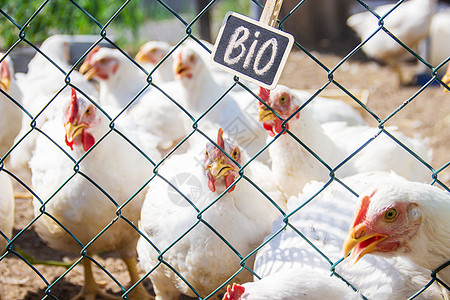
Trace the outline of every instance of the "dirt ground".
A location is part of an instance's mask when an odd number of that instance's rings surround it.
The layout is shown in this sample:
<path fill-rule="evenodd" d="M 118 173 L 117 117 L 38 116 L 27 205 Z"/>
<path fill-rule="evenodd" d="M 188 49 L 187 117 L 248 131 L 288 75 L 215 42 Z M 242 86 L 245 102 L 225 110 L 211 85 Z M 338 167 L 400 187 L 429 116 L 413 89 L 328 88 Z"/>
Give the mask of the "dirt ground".
<path fill-rule="evenodd" d="M 434 157 L 430 164 L 436 171 L 450 161 L 449 143 L 450 139 L 450 93 L 444 93 L 441 87 L 433 86 L 427 88 L 422 92 L 403 109 L 387 122 L 387 125 L 396 125 L 404 132 L 411 136 L 418 135 L 429 138 Z M 356 96 L 366 93 L 369 108 L 382 120 L 419 90 L 419 86 L 399 87 L 396 75 L 387 67 L 381 66 L 374 62 L 352 60 L 343 64 L 335 74 L 334 79 L 348 89 L 357 91 Z M 45 278 L 40 277 L 29 265 L 14 255 L 10 254 L 0 261 L 0 292 L 2 299 L 27 300 L 41 299 L 45 296 L 46 282 L 52 283 L 67 270 L 62 267 L 36 265 L 32 266 Z M 296 52 L 291 54 L 282 76 L 281 83 L 294 88 L 305 89 L 318 89 L 327 82 L 327 73 L 304 53 Z M 31 226 L 20 238 L 16 240 L 15 247 L 20 249 L 40 260 L 50 259 L 64 261 L 71 261 L 77 257 L 47 247 Z M 70 299 L 80 291 L 83 280 L 83 271 L 81 266 L 77 266 L 51 289 L 51 294 L 59 299 Z M 105 254 L 95 257 L 120 283 L 126 285 L 129 279 L 124 263 L 115 254 Z M 17 198 L 14 230 L 15 234 L 24 228 L 33 218 L 31 199 L 23 198 Z M 95 276 L 99 282 L 103 283 L 108 291 L 118 295 L 121 289 L 102 271 L 95 267 Z M 325 65 L 331 69 L 342 59 L 338 56 L 327 54 L 312 53 Z M 450 167 L 439 174 L 439 179 L 448 185 L 450 181 Z M 336 86 L 330 85 L 324 92 L 328 94 L 336 94 Z M 366 112 L 363 117 L 372 125 L 377 124 L 370 115 Z M 148 278 L 145 282 L 149 292 L 151 286 Z M 406 71 L 413 72 L 413 66 L 406 66 Z"/>

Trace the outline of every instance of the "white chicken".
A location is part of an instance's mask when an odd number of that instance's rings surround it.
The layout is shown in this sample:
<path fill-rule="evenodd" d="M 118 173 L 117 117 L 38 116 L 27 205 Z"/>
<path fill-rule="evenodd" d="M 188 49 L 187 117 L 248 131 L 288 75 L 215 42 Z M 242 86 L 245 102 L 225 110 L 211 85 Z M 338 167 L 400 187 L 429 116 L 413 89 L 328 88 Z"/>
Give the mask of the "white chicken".
<path fill-rule="evenodd" d="M 450 54 L 450 8 L 448 5 L 447 8 L 440 10 L 433 15 L 430 26 L 428 40 L 429 38 L 429 46 L 428 61 L 432 66 L 436 67 L 449 58 Z M 450 63 L 447 63 L 438 70 L 438 75 L 443 76 Z"/>
<path fill-rule="evenodd" d="M 48 121 L 41 128 L 48 136 L 41 135 L 37 138 L 35 152 L 30 162 L 33 189 L 37 196 L 33 200 L 35 215 L 38 219 L 34 224 L 40 237 L 53 248 L 79 254 L 81 249 L 89 244 L 86 250 L 88 255 L 101 251 L 117 250 L 127 265 L 132 283 L 140 279 L 136 267 L 135 247 L 139 235 L 125 219 L 137 225 L 139 214 L 146 190 L 143 186 L 152 175 L 153 164 L 120 135 L 109 127 L 109 119 L 91 103 L 72 89 L 70 94 L 64 92 L 59 96 L 64 103 L 63 116 Z M 156 164 L 160 158 L 159 152 L 154 149 L 155 138 L 137 129 L 122 115 L 114 124 L 114 128 L 134 143 Z M 86 257 L 83 261 L 85 272 L 85 284 L 80 296 L 84 296 L 88 299 L 95 299 L 95 294 L 101 293 L 92 275 L 91 261 Z M 144 299 L 148 297 L 142 285 L 138 285 L 129 296 L 135 299 Z M 97 236 L 103 229 L 107 229 L 101 235 Z"/>
<path fill-rule="evenodd" d="M 285 120 L 290 118 L 286 124 L 289 134 L 284 133 L 277 137 L 269 147 L 269 151 L 272 162 L 272 171 L 279 188 L 288 195 L 297 195 L 305 184 L 311 180 L 326 181 L 330 178 L 330 171 L 341 163 L 355 151 L 376 136 L 368 145 L 336 170 L 336 175 L 347 176 L 361 172 L 378 171 L 388 171 L 392 170 L 403 177 L 416 181 L 422 181 L 431 180 L 431 172 L 419 161 L 405 150 L 387 135 L 383 133 L 377 136 L 379 129 L 367 126 L 348 126 L 343 122 L 332 122 L 321 125 L 314 118 L 308 106 L 297 112 L 303 102 L 294 92 L 285 86 L 280 85 L 272 91 L 261 88 L 259 97 Z M 386 127 L 385 129 L 426 161 L 430 161 L 431 154 L 424 141 L 407 137 L 392 127 Z M 259 120 L 272 137 L 283 131 L 282 126 L 283 122 L 268 108 L 260 102 L 260 111 Z M 322 159 L 331 169 L 322 164 L 318 158 Z M 315 155 L 311 154 L 309 150 L 314 151 Z"/>
<path fill-rule="evenodd" d="M 2 216 L 0 220 L 0 256 L 4 252 L 7 244 L 7 240 L 3 237 L 5 236 L 9 239 L 11 239 L 13 231 L 14 219 L 14 213 L 15 205 L 13 187 L 12 183 L 8 175 L 4 172 L 0 172 L 0 191 L 1 189 L 0 198 L 0 215 Z"/>
<path fill-rule="evenodd" d="M 370 253 L 386 257 L 399 256 L 408 258 L 418 265 L 429 270 L 434 271 L 448 263 L 450 258 L 450 193 L 435 186 L 420 183 L 404 181 L 373 187 L 362 193 L 359 207 L 344 244 L 344 255 L 347 256 L 351 250 L 350 260 L 354 264 L 365 255 Z M 450 287 L 450 269 L 448 265 L 437 273 L 437 277 Z M 450 290 L 446 290 L 447 296 L 450 296 Z"/>
<path fill-rule="evenodd" d="M 26 76 L 27 80 L 39 80 L 43 74 L 45 74 L 48 72 L 53 71 L 52 75 L 56 74 L 56 70 L 59 66 L 64 72 L 68 72 L 71 67 L 68 62 L 70 55 L 70 46 L 68 40 L 68 36 L 56 34 L 47 38 L 41 45 L 39 49 L 45 56 L 37 52 L 33 58 L 28 64 L 27 69 L 27 73 L 21 76 Z M 53 61 L 57 66 L 56 66 L 49 61 L 49 59 Z M 53 85 L 47 88 L 55 88 Z"/>
<path fill-rule="evenodd" d="M 85 75 L 87 79 L 94 79 L 100 82 L 100 104 L 122 109 L 135 97 L 139 95 L 130 108 L 125 111 L 140 127 L 151 134 L 159 137 L 159 142 L 157 146 L 161 151 L 166 151 L 185 136 L 184 122 L 187 117 L 177 105 L 175 104 L 163 93 L 159 89 L 161 89 L 176 101 L 183 105 L 179 95 L 181 88 L 181 84 L 172 82 L 162 83 L 158 84 L 159 90 L 149 86 L 140 95 L 139 93 L 147 84 L 143 72 L 136 67 L 126 56 L 117 49 L 101 48 L 97 48 L 92 50 L 80 69 Z"/>
<path fill-rule="evenodd" d="M 0 57 L 3 59 L 0 63 L 0 113 L 2 117 L 0 119 L 0 157 L 3 157 L 12 146 L 15 138 L 21 129 L 22 112 L 18 105 L 13 102 L 13 100 L 20 104 L 22 103 L 22 93 L 15 80 L 13 62 L 9 56 L 5 57 L 3 53 L 0 53 Z"/>
<path fill-rule="evenodd" d="M 116 109 L 123 109 L 130 101 L 136 97 L 139 93 L 147 84 L 145 77 L 145 73 L 138 68 L 132 61 L 117 49 L 102 47 L 94 47 L 90 52 L 83 63 L 80 67 L 80 72 L 83 73 L 87 80 L 93 79 L 99 82 L 100 88 L 99 103 L 108 107 L 112 107 Z M 134 106 L 137 102 L 137 99 L 133 104 Z"/>
<path fill-rule="evenodd" d="M 235 83 L 234 75 L 210 63 L 210 53 L 215 46 L 204 40 L 187 39 L 183 43 L 183 47 L 187 47 L 198 55 L 211 75 L 218 84 L 225 90 Z M 168 43 L 160 41 L 150 41 L 142 46 L 136 56 L 136 60 L 141 63 L 146 67 L 147 71 L 151 71 L 155 66 L 172 48 Z M 160 77 L 164 81 L 170 81 L 166 79 L 174 80 L 174 75 L 172 70 L 172 66 L 168 64 L 173 62 L 173 55 L 170 55 L 164 63 L 155 70 L 156 79 Z M 254 84 L 244 80 L 240 81 L 249 87 L 257 87 Z M 242 90 L 238 87 L 233 89 Z"/>
<path fill-rule="evenodd" d="M 288 269 L 275 273 L 269 275 L 259 280 L 242 284 L 233 283 L 233 286 L 228 286 L 225 294 L 222 300 L 316 300 L 329 299 L 352 300 L 362 300 L 361 295 L 352 289 L 342 280 L 336 277 L 330 277 L 329 273 L 322 270 L 310 269 L 303 267 L 300 269 Z"/>
<path fill-rule="evenodd" d="M 226 93 L 233 83 L 224 83 L 227 79 L 219 79 L 223 76 L 231 76 L 216 71 L 204 57 L 205 50 L 195 42 L 189 41 L 188 46 L 181 45 L 174 53 L 174 66 L 175 78 L 181 81 L 184 88 L 181 97 L 187 108 L 194 118 L 202 117 L 198 125 L 204 130 L 208 130 L 211 124 L 217 124 L 222 127 L 227 134 L 235 139 L 240 146 L 244 148 L 251 158 L 266 145 L 266 135 L 263 129 L 257 124 L 256 119 L 258 115 L 257 107 L 258 99 L 246 90 L 242 90 L 236 87 Z M 342 102 L 331 107 L 327 101 L 334 101 L 318 97 L 313 103 L 320 103 L 315 105 L 318 118 L 323 122 L 333 120 L 344 120 L 352 124 L 366 124 L 357 111 Z M 268 151 L 264 151 L 255 158 L 264 163 L 268 164 L 270 160 Z M 186 125 L 187 133 L 192 125 L 190 118 Z M 209 110 L 212 105 L 219 99 L 221 100 Z M 331 114 L 329 108 L 335 111 Z M 320 118 L 326 114 L 327 118 Z M 306 97 L 306 92 L 302 94 Z"/>
<path fill-rule="evenodd" d="M 175 52 L 174 66 L 175 78 L 180 80 L 184 88 L 183 95 L 183 99 L 187 109 L 196 119 L 202 116 L 199 123 L 199 127 L 203 124 L 202 120 L 207 121 L 207 124 L 217 124 L 244 149 L 251 157 L 261 150 L 265 144 L 266 134 L 249 112 L 242 110 L 238 102 L 241 101 L 245 102 L 244 108 L 248 104 L 252 102 L 256 105 L 257 99 L 249 93 L 245 93 L 243 97 L 236 99 L 230 93 L 226 93 L 227 89 L 218 84 L 207 67 L 205 63 L 196 52 L 189 48 L 181 45 Z M 266 150 L 257 158 L 264 162 L 269 158 Z M 186 125 L 188 129 L 192 125 L 191 122 Z M 221 100 L 216 105 L 212 106 L 217 100 Z"/>
<path fill-rule="evenodd" d="M 187 39 L 183 42 L 183 46 L 187 47 L 196 53 L 200 57 L 204 64 L 206 68 L 208 68 L 209 73 L 214 79 L 217 84 L 220 85 L 223 90 L 230 88 L 235 82 L 235 75 L 219 67 L 211 62 L 211 52 L 214 47 L 214 45 L 204 40 Z M 251 82 L 240 78 L 239 82 L 243 83 L 247 88 L 253 89 L 257 89 L 259 87 Z M 236 85 L 233 89 L 233 91 L 244 91 L 246 90 L 239 85 Z"/>
<path fill-rule="evenodd" d="M 40 47 L 39 50 L 55 63 L 57 67 L 45 57 L 38 52 L 28 64 L 28 72 L 25 74 L 17 74 L 18 83 L 23 93 L 23 98 L 22 103 L 27 112 L 23 114 L 21 128 L 15 139 L 15 143 L 19 143 L 11 154 L 9 163 L 15 171 L 22 171 L 29 172 L 28 165 L 31 158 L 35 145 L 35 140 L 38 134 L 33 128 L 41 126 L 48 120 L 53 118 L 61 109 L 62 101 L 52 100 L 63 88 L 67 86 L 66 76 L 72 67 L 68 64 L 69 48 L 69 44 L 65 35 L 53 35 L 45 40 Z M 78 71 L 72 71 L 67 78 L 71 84 L 82 90 L 87 94 L 96 96 L 97 92 L 93 85 L 84 79 L 84 78 Z M 31 120 L 36 117 L 35 124 Z"/>
<path fill-rule="evenodd" d="M 328 98 L 319 96 L 314 98 L 308 105 L 312 112 L 313 116 L 315 120 L 322 124 L 330 122 L 337 122 L 341 121 L 351 126 L 362 125 L 368 125 L 359 112 L 354 108 L 350 105 L 341 100 Z M 296 89 L 293 91 L 302 99 L 306 102 L 310 98 L 314 96 L 308 92 Z"/>
<path fill-rule="evenodd" d="M 342 244 L 346 237 L 348 225 L 352 219 L 354 206 L 358 203 L 357 196 L 337 181 L 333 181 L 330 185 L 320 182 L 312 182 L 306 185 L 302 193 L 297 197 L 291 197 L 288 201 L 287 218 L 280 217 L 273 225 L 272 232 L 266 239 L 266 244 L 257 253 L 254 270 L 262 279 L 248 284 L 248 296 L 241 299 L 291 299 L 288 293 L 279 293 L 283 298 L 269 292 L 265 298 L 252 297 L 252 291 L 257 295 L 256 286 L 275 285 L 275 291 L 285 288 L 289 292 L 300 294 L 303 290 L 306 294 L 297 299 L 325 299 L 329 292 L 337 294 L 332 299 L 358 299 L 358 295 L 339 278 L 343 279 L 369 299 L 406 299 L 416 293 L 430 281 L 429 272 L 406 259 L 396 258 L 387 259 L 373 256 L 350 268 L 347 260 L 342 261 Z M 372 186 L 381 187 L 387 184 L 400 184 L 407 181 L 394 173 L 373 172 L 360 174 L 340 179 L 355 192 L 359 193 Z M 440 288 L 434 284 L 416 299 L 441 299 Z M 282 278 L 287 278 L 283 284 L 276 281 Z M 275 281 L 269 283 L 273 277 Z M 336 276 L 325 276 L 331 274 Z"/>
<path fill-rule="evenodd" d="M 324 124 L 330 122 L 337 122 L 339 121 L 344 122 L 348 125 L 352 126 L 361 125 L 368 125 L 357 110 L 348 104 L 340 100 L 321 97 L 315 97 L 308 105 L 315 120 L 321 124 Z M 259 111 L 258 113 L 258 108 L 248 91 L 233 91 L 231 93 L 235 99 L 240 99 L 238 103 L 242 110 L 254 120 L 258 119 Z M 313 95 L 306 91 L 295 89 L 295 93 L 305 101 L 305 102 L 313 96 Z M 258 90 L 256 89 L 251 91 L 257 95 L 258 95 Z"/>
<path fill-rule="evenodd" d="M 223 132 L 220 128 L 216 143 L 227 155 L 218 148 L 209 143 L 203 156 L 198 157 L 198 151 L 190 151 L 186 153 L 169 157 L 158 170 L 158 176 L 151 181 L 142 209 L 140 227 L 145 236 L 140 238 L 137 247 L 140 263 L 146 271 L 151 271 L 150 276 L 156 295 L 156 299 L 178 299 L 179 294 L 206 297 L 237 272 L 242 271 L 234 278 L 238 283 L 250 280 L 252 274 L 241 268 L 240 262 L 256 248 L 270 231 L 272 222 L 281 213 L 270 200 L 245 179 L 250 179 L 276 203 L 281 209 L 285 209 L 285 202 L 271 180 L 269 167 L 254 160 L 243 169 L 244 178 L 240 178 L 239 169 L 247 160 L 247 155 L 239 146 L 230 140 L 223 138 Z M 254 255 L 243 261 L 246 267 L 252 267 Z M 160 259 L 164 264 L 159 264 Z M 232 246 L 227 245 L 224 240 Z"/>
<path fill-rule="evenodd" d="M 222 73 L 227 74 L 232 77 L 233 75 L 215 66 L 210 63 L 210 54 L 214 47 L 214 45 L 204 40 L 201 40 L 187 39 L 183 42 L 183 46 L 190 48 L 193 51 L 202 59 L 205 64 L 206 67 L 211 68 L 211 72 L 216 73 L 216 71 Z"/>
<path fill-rule="evenodd" d="M 34 112 L 32 108 L 42 109 L 44 105 L 48 103 L 54 95 L 67 85 L 65 80 L 66 76 L 72 67 L 68 62 L 70 54 L 70 46 L 67 35 L 52 35 L 43 42 L 39 49 L 46 57 L 40 53 L 36 53 L 32 60 L 28 63 L 28 70 L 26 74 L 17 74 L 19 84 L 24 94 L 24 107 Z M 96 96 L 96 90 L 94 86 L 85 80 L 79 72 L 73 71 L 69 74 L 68 79 L 72 85 L 76 86 L 87 94 L 91 94 Z M 36 100 L 36 93 L 50 97 L 45 99 Z"/>
<path fill-rule="evenodd" d="M 388 12 L 389 14 L 383 19 L 384 27 L 390 32 L 406 46 L 417 52 L 419 44 L 427 36 L 432 16 L 435 11 L 437 0 L 410 0 L 403 3 L 390 12 L 396 4 L 390 4 L 377 7 L 375 11 L 380 17 L 384 17 Z M 400 64 L 402 60 L 414 58 L 406 49 L 390 36 L 382 29 L 372 36 L 380 26 L 379 24 L 380 20 L 369 11 L 353 15 L 347 19 L 347 25 L 355 31 L 364 43 L 369 37 L 370 39 L 363 45 L 362 49 L 367 56 L 386 63 L 390 66 L 397 72 L 400 84 L 405 84 L 409 81 L 403 75 L 401 71 Z"/>
<path fill-rule="evenodd" d="M 183 102 L 178 93 L 177 84 L 170 82 L 158 85 L 163 92 L 158 89 L 152 89 L 141 97 L 139 103 L 131 108 L 127 113 L 141 128 L 154 135 L 159 137 L 160 141 L 157 146 L 163 153 L 168 151 L 186 136 L 185 125 L 189 118 L 178 105 L 183 106 Z M 172 102 L 172 98 L 176 103 Z"/>
<path fill-rule="evenodd" d="M 158 83 L 173 81 L 174 79 L 172 68 L 173 61 L 172 56 L 168 56 L 166 60 L 154 70 L 157 64 L 170 52 L 172 47 L 167 42 L 161 41 L 150 41 L 142 45 L 135 57 L 135 60 L 139 63 L 143 65 L 147 72 L 151 73 L 153 82 Z"/>

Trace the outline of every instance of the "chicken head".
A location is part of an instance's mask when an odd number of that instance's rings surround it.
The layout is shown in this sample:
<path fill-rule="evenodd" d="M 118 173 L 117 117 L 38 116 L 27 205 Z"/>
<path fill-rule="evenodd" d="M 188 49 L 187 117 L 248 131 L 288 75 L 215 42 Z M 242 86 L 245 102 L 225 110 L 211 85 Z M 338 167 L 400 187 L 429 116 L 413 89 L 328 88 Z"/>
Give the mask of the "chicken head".
<path fill-rule="evenodd" d="M 65 143 L 73 150 L 74 146 L 82 146 L 84 151 L 88 150 L 94 145 L 95 141 L 92 130 L 92 126 L 100 122 L 99 118 L 96 113 L 96 109 L 94 105 L 77 97 L 75 89 L 71 88 L 71 98 L 66 113 L 64 125 L 66 133 L 65 134 Z"/>
<path fill-rule="evenodd" d="M 201 65 L 200 61 L 201 59 L 198 54 L 193 51 L 193 50 L 189 48 L 184 46 L 180 46 L 176 52 L 175 58 L 173 62 L 173 67 L 174 77 L 183 81 L 187 81 L 193 78 L 195 74 L 197 74 Z"/>
<path fill-rule="evenodd" d="M 366 254 L 371 253 L 383 254 L 388 256 L 400 251 L 408 251 L 404 245 L 411 240 L 418 231 L 422 220 L 422 215 L 417 204 L 413 201 L 392 200 L 395 193 L 395 189 L 389 190 L 389 187 L 380 187 L 368 195 L 362 197 L 360 205 L 352 226 L 344 243 L 344 255 L 348 256 L 351 250 L 350 260 L 350 264 L 354 264 Z"/>
<path fill-rule="evenodd" d="M 217 186 L 223 187 L 222 191 L 231 186 L 237 177 L 239 177 L 239 169 L 238 164 L 241 164 L 241 154 L 240 149 L 237 145 L 232 143 L 231 140 L 223 138 L 223 131 L 221 127 L 218 132 L 217 145 L 222 149 L 220 149 L 209 143 L 206 147 L 205 160 L 205 170 L 208 180 L 208 186 L 212 193 L 216 191 Z M 229 192 L 234 191 L 235 185 L 229 189 Z M 232 159 L 223 153 L 226 152 Z"/>
<path fill-rule="evenodd" d="M 258 121 L 263 123 L 263 127 L 268 133 L 272 137 L 283 131 L 283 122 L 294 114 L 295 114 L 294 118 L 299 118 L 299 113 L 296 112 L 300 106 L 296 101 L 295 95 L 287 88 L 279 85 L 277 88 L 271 91 L 261 87 L 258 95 L 271 109 L 259 101 L 259 114 Z M 286 129 L 289 130 L 289 123 L 286 123 Z M 280 117 L 276 116 L 275 111 Z M 286 131 L 282 132 L 285 135 Z"/>
<path fill-rule="evenodd" d="M 158 63 L 168 54 L 170 50 L 170 46 L 167 42 L 159 41 L 149 41 L 142 46 L 139 50 L 135 57 L 135 60 L 140 63 L 148 63 L 152 65 L 156 65 Z"/>
<path fill-rule="evenodd" d="M 84 75 L 87 80 L 91 79 L 98 78 L 102 80 L 108 80 L 112 75 L 116 73 L 119 66 L 119 61 L 112 49 L 103 48 L 99 47 L 95 47 L 89 54 L 80 68 L 80 72 Z"/>

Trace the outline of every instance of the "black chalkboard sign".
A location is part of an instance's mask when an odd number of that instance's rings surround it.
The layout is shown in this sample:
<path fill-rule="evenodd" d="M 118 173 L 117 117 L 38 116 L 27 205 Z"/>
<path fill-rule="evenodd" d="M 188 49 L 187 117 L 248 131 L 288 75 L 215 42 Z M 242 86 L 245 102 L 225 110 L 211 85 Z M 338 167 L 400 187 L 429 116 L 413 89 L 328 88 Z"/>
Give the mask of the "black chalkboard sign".
<path fill-rule="evenodd" d="M 261 23 L 242 15 L 230 11 L 226 16 L 218 36 L 211 55 L 211 60 L 220 67 L 238 76 L 253 82 L 268 89 L 272 89 L 276 86 L 282 70 L 292 47 L 294 39 L 290 34 Z"/>

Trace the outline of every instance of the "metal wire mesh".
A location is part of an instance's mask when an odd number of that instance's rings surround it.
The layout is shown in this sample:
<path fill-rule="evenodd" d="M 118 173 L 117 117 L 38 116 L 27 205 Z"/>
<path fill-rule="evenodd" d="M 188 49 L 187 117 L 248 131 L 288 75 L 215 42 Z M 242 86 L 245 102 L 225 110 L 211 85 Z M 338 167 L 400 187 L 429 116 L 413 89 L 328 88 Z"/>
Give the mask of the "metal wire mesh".
<path fill-rule="evenodd" d="M 22 24 L 18 24 L 13 16 L 0 8 L 2 21 L 13 25 L 17 34 L 15 42 L 5 51 L 2 61 L 20 47 L 29 46 L 51 63 L 64 76 L 64 82 L 59 82 L 59 88 L 48 102 L 36 112 L 30 110 L 2 89 L 2 94 L 23 112 L 29 126 L 28 130 L 7 152 L 2 154 L 0 171 L 11 177 L 15 184 L 30 192 L 40 204 L 33 219 L 25 226 L 17 230 L 11 239 L 2 231 L 2 238 L 7 241 L 6 251 L 0 258 L 0 265 L 11 257 L 22 262 L 42 280 L 46 288 L 37 298 L 66 299 L 54 294 L 55 287 L 65 284 L 65 280 L 83 260 L 90 260 L 117 285 L 123 298 L 127 299 L 129 293 L 161 265 L 165 266 L 178 276 L 186 283 L 199 300 L 213 298 L 216 293 L 231 282 L 242 272 L 249 272 L 258 277 L 248 260 L 255 257 L 256 253 L 286 228 L 294 230 L 313 247 L 330 266 L 331 275 L 339 277 L 356 290 L 346 278 L 338 274 L 335 268 L 342 260 L 332 261 L 288 220 L 324 190 L 333 182 L 345 185 L 335 173 L 380 135 L 386 135 L 429 169 L 429 183 L 440 187 L 450 192 L 441 175 L 448 166 L 448 162 L 437 169 L 399 140 L 385 126 L 387 122 L 393 119 L 425 90 L 437 82 L 445 86 L 437 74 L 450 59 L 448 58 L 437 66 L 432 65 L 423 57 L 402 42 L 384 26 L 384 19 L 405 1 L 400 1 L 386 15 L 379 15 L 362 0 L 354 1 L 373 14 L 378 20 L 379 26 L 368 39 L 363 41 L 342 58 L 334 67 L 329 68 L 318 58 L 315 52 L 307 50 L 300 40 L 295 40 L 295 50 L 303 53 L 325 71 L 328 78 L 296 112 L 282 122 L 282 131 L 275 136 L 272 142 L 265 146 L 246 162 L 239 166 L 239 176 L 232 185 L 206 207 L 202 208 L 195 205 L 188 195 L 184 193 L 166 176 L 158 171 L 164 162 L 180 149 L 186 146 L 194 134 L 201 134 L 207 140 L 217 146 L 215 138 L 209 136 L 199 125 L 201 120 L 234 89 L 240 88 L 255 98 L 255 104 L 259 101 L 263 102 L 252 89 L 236 77 L 230 85 L 218 99 L 211 99 L 211 106 L 197 117 L 190 111 L 162 85 L 154 81 L 154 72 L 182 45 L 189 41 L 196 43 L 206 52 L 210 52 L 208 46 L 200 39 L 195 27 L 198 21 L 217 1 L 210 1 L 192 20 L 180 14 L 173 8 L 174 3 L 162 0 L 151 4 L 164 9 L 185 28 L 185 34 L 165 57 L 149 72 L 138 63 L 116 43 L 109 33 L 110 27 L 120 15 L 126 13 L 125 8 L 133 1 L 124 1 L 118 10 L 114 12 L 106 22 L 101 22 L 95 18 L 95 12 L 88 12 L 79 1 L 71 0 L 65 4 L 83 13 L 97 29 L 96 41 L 92 43 L 67 72 L 40 50 L 33 40 L 33 36 L 27 35 L 27 28 L 36 25 L 32 22 L 46 6 L 52 5 L 52 1 L 47 0 Z M 335 78 L 336 72 L 358 52 L 371 37 L 383 30 L 420 62 L 430 70 L 431 78 L 411 96 L 404 99 L 403 103 L 386 117 L 382 117 L 375 112 L 347 87 Z M 330 86 L 337 87 L 378 126 L 378 133 L 335 166 L 324 160 L 288 129 L 287 123 Z M 329 179 L 317 193 L 294 211 L 287 213 L 246 175 L 246 168 L 256 160 L 284 133 L 289 135 L 312 155 L 329 171 Z M 213 210 L 222 197 L 235 185 L 241 184 L 246 181 L 259 191 L 279 212 L 285 225 L 247 255 L 241 253 L 203 217 L 208 210 Z M 147 81 L 136 96 L 128 102 L 118 114 L 111 114 L 103 109 L 96 99 L 91 99 L 73 80 L 73 73 L 97 45 L 106 45 L 118 50 L 136 66 L 136 71 L 146 73 Z M 191 122 L 191 131 L 159 160 L 153 159 L 116 126 L 117 121 L 137 102 L 139 96 L 152 88 L 158 90 L 184 114 Z M 199 226 L 205 226 L 223 241 L 223 247 L 229 247 L 240 261 L 240 268 L 207 296 L 201 295 L 180 272 L 177 268 L 165 260 L 165 254 L 194 229 Z M 43 131 L 41 121 L 54 102 L 58 101 L 58 96 L 72 87 L 79 93 L 88 98 L 109 120 L 109 129 L 81 158 L 76 159 Z M 145 188 L 156 178 L 160 178 L 180 194 L 195 211 L 196 215 L 191 227 L 166 247 L 158 246 L 140 230 L 135 222 L 123 212 Z M 145 158 L 152 173 L 127 199 L 116 199 L 81 168 L 83 161 L 111 135 L 117 135 L 127 142 Z M 110 222 L 88 242 L 84 243 L 56 217 L 49 213 L 47 208 L 56 194 L 78 176 L 82 177 L 108 199 L 115 208 L 115 214 L 110 216 Z M 124 221 L 158 252 L 158 263 L 130 287 L 116 279 L 113 271 L 109 270 L 90 253 L 90 247 L 118 222 Z M 34 134 L 44 135 L 72 161 L 72 172 L 63 180 L 61 185 L 47 198 L 41 198 L 29 183 L 8 167 L 7 158 L 24 142 Z M 29 237 L 25 234 L 33 228 L 34 224 L 44 217 L 50 218 L 67 233 L 80 248 L 79 254 L 68 266 L 66 270 L 57 276 L 51 276 L 35 265 L 36 261 L 27 255 L 16 246 L 19 240 Z M 305 1 L 299 1 L 297 5 L 277 23 L 282 30 L 284 25 L 291 20 L 297 11 L 301 11 Z M 409 299 L 414 299 L 427 289 L 437 278 L 435 270 L 430 274 L 430 282 Z M 263 4 L 256 1 L 249 1 L 251 5 L 263 8 Z M 224 152 L 229 159 L 233 159 L 230 155 Z"/>

